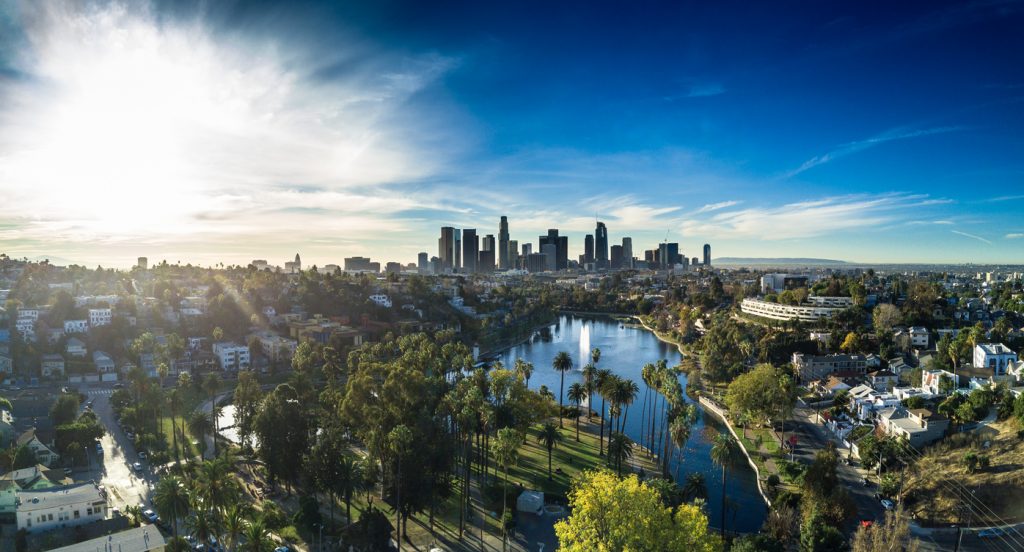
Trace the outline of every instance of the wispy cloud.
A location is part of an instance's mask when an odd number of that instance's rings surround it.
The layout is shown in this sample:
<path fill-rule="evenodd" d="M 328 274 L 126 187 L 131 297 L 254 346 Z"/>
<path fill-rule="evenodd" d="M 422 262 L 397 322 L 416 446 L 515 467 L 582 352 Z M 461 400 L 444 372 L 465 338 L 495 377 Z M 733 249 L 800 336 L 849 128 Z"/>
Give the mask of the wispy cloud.
<path fill-rule="evenodd" d="M 953 126 L 946 126 L 924 129 L 908 129 L 904 127 L 892 129 L 870 138 L 844 144 L 824 154 L 810 158 L 798 167 L 784 174 L 784 178 L 790 178 L 813 168 L 864 150 L 889 142 L 933 135 L 959 131 L 965 127 Z"/>
<path fill-rule="evenodd" d="M 1002 196 L 999 196 L 983 200 L 985 202 L 995 202 L 1014 201 L 1024 199 L 1024 195 L 1006 195 Z"/>
<path fill-rule="evenodd" d="M 731 207 L 740 203 L 739 201 L 729 200 L 705 205 L 698 210 L 697 213 L 703 213 L 721 210 L 726 208 Z"/>
<path fill-rule="evenodd" d="M 1017 239 L 1024 238 L 1024 233 L 1009 233 L 1004 236 L 1005 239 Z"/>
<path fill-rule="evenodd" d="M 957 230 L 951 230 L 952 233 L 969 238 L 991 245 L 993 243 L 987 239 L 980 236 L 965 232 Z"/>

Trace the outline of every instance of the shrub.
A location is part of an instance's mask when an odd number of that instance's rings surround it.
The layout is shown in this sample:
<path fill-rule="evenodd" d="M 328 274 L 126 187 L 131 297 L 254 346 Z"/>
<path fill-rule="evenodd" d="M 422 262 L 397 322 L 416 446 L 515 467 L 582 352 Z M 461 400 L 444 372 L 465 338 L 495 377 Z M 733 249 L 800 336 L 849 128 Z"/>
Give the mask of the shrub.
<path fill-rule="evenodd" d="M 977 469 L 979 460 L 977 454 L 973 452 L 968 452 L 963 456 L 963 461 L 969 473 L 974 473 Z"/>
<path fill-rule="evenodd" d="M 271 529 L 276 530 L 285 526 L 288 522 L 286 514 L 280 506 L 275 502 L 271 500 L 263 500 L 260 505 L 260 509 L 264 520 L 267 526 Z"/>

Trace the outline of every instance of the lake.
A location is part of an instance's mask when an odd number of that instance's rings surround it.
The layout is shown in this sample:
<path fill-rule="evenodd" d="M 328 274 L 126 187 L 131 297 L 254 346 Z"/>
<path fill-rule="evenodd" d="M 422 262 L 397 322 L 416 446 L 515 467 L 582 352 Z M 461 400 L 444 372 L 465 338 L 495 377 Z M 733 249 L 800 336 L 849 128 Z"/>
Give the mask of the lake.
<path fill-rule="evenodd" d="M 639 326 L 621 324 L 612 318 L 564 315 L 545 331 L 539 332 L 526 342 L 499 353 L 498 358 L 511 370 L 517 357 L 535 364 L 529 384 L 532 390 L 544 385 L 557 396 L 559 392 L 560 374 L 552 368 L 552 360 L 559 351 L 566 351 L 573 357 L 574 370 L 565 374 L 565 391 L 573 383 L 582 381 L 581 368 L 590 361 L 590 351 L 595 347 L 602 349 L 598 366 L 636 382 L 640 391 L 626 418 L 626 434 L 636 442 L 640 442 L 644 385 L 641 373 L 643 365 L 665 359 L 670 367 L 679 364 L 681 356 L 675 346 L 662 342 L 652 333 Z M 682 465 L 677 467 L 676 452 L 672 451 L 671 472 L 675 476 L 678 467 L 681 479 L 691 472 L 703 472 L 708 489 L 708 513 L 711 524 L 718 528 L 721 509 L 721 469 L 710 460 L 711 440 L 716 433 L 729 431 L 719 420 L 699 409 L 699 418 L 684 449 Z M 757 489 L 756 476 L 746 462 L 730 471 L 727 486 L 727 497 L 736 507 L 727 512 L 727 528 L 741 532 L 756 532 L 763 523 L 767 508 Z M 595 407 L 600 409 L 600 399 L 595 395 Z M 681 375 L 680 382 L 686 386 L 686 375 Z"/>

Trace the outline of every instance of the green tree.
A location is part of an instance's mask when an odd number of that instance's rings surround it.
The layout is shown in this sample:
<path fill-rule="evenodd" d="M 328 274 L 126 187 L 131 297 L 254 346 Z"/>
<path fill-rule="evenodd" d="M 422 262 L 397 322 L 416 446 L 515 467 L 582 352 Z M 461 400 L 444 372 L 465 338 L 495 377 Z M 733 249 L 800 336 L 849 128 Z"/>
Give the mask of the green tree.
<path fill-rule="evenodd" d="M 829 525 L 825 517 L 816 511 L 811 511 L 801 529 L 799 547 L 800 552 L 846 552 L 849 547 L 842 533 L 835 526 Z"/>
<path fill-rule="evenodd" d="M 910 534 L 909 516 L 905 515 L 901 507 L 894 511 L 886 511 L 884 520 L 875 523 L 868 527 L 863 525 L 859 526 L 852 541 L 851 552 L 890 552 L 894 550 L 905 552 L 917 552 L 920 548 L 920 542 Z"/>
<path fill-rule="evenodd" d="M 738 463 L 741 453 L 738 445 L 732 436 L 724 433 L 720 433 L 715 437 L 713 445 L 710 451 L 710 455 L 713 462 L 721 467 L 722 471 L 722 478 L 721 499 L 722 503 L 721 514 L 721 535 L 724 540 L 726 524 L 726 514 L 725 502 L 728 471 Z"/>
<path fill-rule="evenodd" d="M 617 475 L 621 476 L 623 462 L 627 462 L 633 456 L 633 441 L 627 436 L 622 433 L 614 432 L 609 435 L 608 448 L 608 461 L 615 467 Z"/>
<path fill-rule="evenodd" d="M 165 519 L 171 519 L 174 537 L 178 537 L 178 522 L 187 516 L 191 501 L 189 493 L 184 482 L 176 476 L 166 476 L 160 479 L 155 489 L 153 501 L 158 514 Z"/>
<path fill-rule="evenodd" d="M 552 422 L 545 422 L 540 431 L 537 440 L 547 451 L 548 459 L 548 480 L 552 480 L 552 461 L 553 449 L 564 439 L 558 429 Z"/>
<path fill-rule="evenodd" d="M 401 520 L 402 505 L 401 501 L 402 475 L 402 458 L 409 454 L 413 441 L 413 435 L 410 429 L 403 425 L 396 426 L 388 435 L 387 444 L 389 452 L 394 456 L 396 469 L 395 474 L 395 488 L 396 514 L 395 537 L 399 552 L 401 552 L 401 530 L 402 525 Z"/>
<path fill-rule="evenodd" d="M 69 393 L 64 393 L 59 396 L 50 409 L 50 417 L 56 427 L 57 426 L 73 422 L 77 417 L 80 404 L 77 395 Z"/>
<path fill-rule="evenodd" d="M 519 452 L 519 448 L 523 445 L 524 439 L 520 432 L 512 428 L 502 428 L 497 433 L 495 447 L 495 460 L 502 467 L 504 471 L 503 493 L 502 500 L 502 519 L 504 519 L 507 511 L 507 494 L 509 469 L 518 462 Z M 503 551 L 507 540 L 507 531 L 502 530 L 503 542 Z"/>
<path fill-rule="evenodd" d="M 583 384 L 577 382 L 571 385 L 568 392 L 568 400 L 577 408 L 577 414 L 575 418 L 576 432 L 576 441 L 579 441 L 579 428 L 580 408 L 582 403 L 587 397 L 587 393 Z"/>
<path fill-rule="evenodd" d="M 288 384 L 281 384 L 262 401 L 261 408 L 255 419 L 254 429 L 260 444 L 258 451 L 259 457 L 264 461 L 272 481 L 282 478 L 289 482 L 294 481 L 300 471 L 302 455 L 308 450 L 309 436 L 308 417 L 294 388 Z"/>
<path fill-rule="evenodd" d="M 254 429 L 254 421 L 259 409 L 263 394 L 255 375 L 250 371 L 243 371 L 238 373 L 238 380 L 233 397 L 233 404 L 235 408 L 235 420 L 241 445 L 247 448 L 250 444 L 250 438 Z"/>
<path fill-rule="evenodd" d="M 524 379 L 526 387 L 529 388 L 529 381 L 532 375 L 534 368 L 533 364 L 521 358 L 516 358 L 514 365 L 515 372 Z"/>
<path fill-rule="evenodd" d="M 566 372 L 572 370 L 573 366 L 573 360 L 567 351 L 561 351 L 554 357 L 552 365 L 554 369 L 560 373 L 559 411 L 559 428 L 563 427 L 563 421 L 561 409 L 563 405 L 564 389 L 564 376 Z"/>
<path fill-rule="evenodd" d="M 707 518 L 697 506 L 683 504 L 674 509 L 664 506 L 657 490 L 643 483 L 634 475 L 621 479 L 608 471 L 587 471 L 574 480 L 568 496 L 572 515 L 554 524 L 560 550 L 571 552 L 642 550 L 686 550 L 696 552 L 713 552 L 722 550 L 721 540 L 708 532 Z"/>

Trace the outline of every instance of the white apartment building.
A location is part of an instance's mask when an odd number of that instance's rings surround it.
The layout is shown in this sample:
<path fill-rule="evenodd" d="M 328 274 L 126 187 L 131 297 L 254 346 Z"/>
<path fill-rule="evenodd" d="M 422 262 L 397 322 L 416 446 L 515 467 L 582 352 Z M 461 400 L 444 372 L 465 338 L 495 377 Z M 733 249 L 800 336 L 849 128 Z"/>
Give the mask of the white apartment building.
<path fill-rule="evenodd" d="M 384 294 L 375 294 L 369 296 L 369 300 L 373 302 L 379 306 L 386 308 L 392 308 L 392 300 L 388 295 Z"/>
<path fill-rule="evenodd" d="M 31 308 L 18 308 L 17 317 L 19 320 L 24 319 L 29 319 L 34 322 L 38 320 L 40 313 L 39 309 Z"/>
<path fill-rule="evenodd" d="M 919 326 L 913 326 L 909 328 L 909 333 L 912 347 L 918 349 L 927 349 L 929 344 L 929 333 L 926 328 Z"/>
<path fill-rule="evenodd" d="M 41 373 L 43 377 L 50 377 L 56 375 L 63 375 L 65 370 L 65 365 L 64 358 L 58 354 L 43 354 L 41 361 Z"/>
<path fill-rule="evenodd" d="M 92 309 L 89 309 L 88 313 L 89 325 L 93 327 L 107 325 L 111 324 L 112 320 L 112 309 L 108 308 L 96 308 Z"/>
<path fill-rule="evenodd" d="M 792 362 L 796 369 L 801 382 L 807 382 L 828 377 L 837 373 L 862 375 L 866 373 L 867 369 L 866 357 L 862 355 L 847 355 L 843 354 L 823 355 L 812 355 L 800 353 L 793 353 Z"/>
<path fill-rule="evenodd" d="M 89 328 L 89 321 L 85 318 L 80 320 L 66 320 L 64 323 L 64 334 L 87 333 Z"/>
<path fill-rule="evenodd" d="M 256 334 L 262 353 L 272 362 L 288 361 L 294 354 L 298 344 L 296 340 L 283 337 L 268 331 Z"/>
<path fill-rule="evenodd" d="M 853 300 L 851 297 L 837 296 L 808 296 L 804 303 L 812 306 L 819 307 L 837 308 L 842 309 L 853 307 Z"/>
<path fill-rule="evenodd" d="M 220 342 L 213 345 L 212 350 L 217 359 L 222 370 L 248 369 L 250 363 L 250 351 L 248 346 L 237 344 L 233 342 Z"/>
<path fill-rule="evenodd" d="M 814 321 L 825 320 L 831 317 L 843 308 L 805 305 L 787 305 L 749 298 L 741 302 L 741 309 L 744 313 L 777 320 L 787 320 Z"/>
<path fill-rule="evenodd" d="M 72 337 L 67 341 L 66 348 L 66 353 L 70 356 L 82 358 L 86 356 L 87 352 L 85 343 L 76 337 Z"/>
<path fill-rule="evenodd" d="M 973 366 L 976 368 L 984 368 L 992 370 L 992 375 L 997 376 L 1001 376 L 1006 374 L 1008 368 L 1018 360 L 1017 354 L 1002 343 L 989 343 L 985 344 L 977 344 L 974 349 L 973 356 Z"/>
<path fill-rule="evenodd" d="M 96 485 L 91 483 L 61 486 L 38 490 L 17 492 L 17 501 L 16 516 L 18 529 L 30 532 L 37 532 L 92 523 L 107 518 L 107 502 Z"/>
<path fill-rule="evenodd" d="M 18 318 L 15 323 L 15 327 L 25 341 L 35 341 L 36 337 L 35 326 L 37 320 L 30 318 Z"/>

